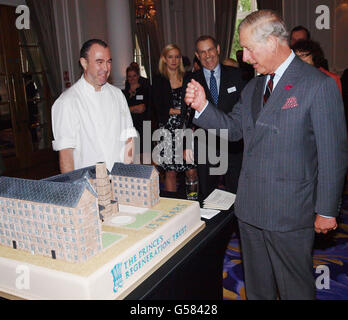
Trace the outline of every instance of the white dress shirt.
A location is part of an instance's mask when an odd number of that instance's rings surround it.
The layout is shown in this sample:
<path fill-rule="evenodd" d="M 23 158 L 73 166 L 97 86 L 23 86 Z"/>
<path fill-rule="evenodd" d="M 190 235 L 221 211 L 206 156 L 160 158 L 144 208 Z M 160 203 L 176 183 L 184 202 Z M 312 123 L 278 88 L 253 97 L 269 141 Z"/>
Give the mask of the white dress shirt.
<path fill-rule="evenodd" d="M 52 127 L 54 139 L 52 143 L 53 149 L 57 151 L 69 148 L 73 148 L 74 168 L 77 169 L 89 166 L 94 165 L 98 162 L 105 162 L 108 170 L 111 171 L 114 162 L 124 162 L 124 156 L 125 144 L 128 138 L 137 136 L 132 120 L 127 102 L 121 90 L 108 83 L 102 86 L 100 91 L 96 91 L 93 86 L 86 81 L 83 76 L 70 88 L 61 94 L 52 107 Z"/>

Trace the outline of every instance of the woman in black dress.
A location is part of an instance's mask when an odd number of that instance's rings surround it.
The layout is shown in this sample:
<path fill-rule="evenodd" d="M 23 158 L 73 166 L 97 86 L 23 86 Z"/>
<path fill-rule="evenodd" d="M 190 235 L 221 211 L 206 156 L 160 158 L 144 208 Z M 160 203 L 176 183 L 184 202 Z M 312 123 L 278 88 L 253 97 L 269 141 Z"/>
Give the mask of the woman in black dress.
<path fill-rule="evenodd" d="M 135 155 L 135 163 L 142 162 L 141 159 L 143 152 L 143 123 L 146 119 L 146 114 L 149 98 L 149 92 L 148 88 L 140 84 L 139 81 L 140 76 L 139 69 L 133 66 L 129 66 L 126 71 L 128 81 L 129 85 L 123 92 L 127 100 L 128 104 L 131 114 L 134 126 L 138 132 L 139 137 L 135 139 L 136 149 L 134 150 L 140 150 Z M 140 159 L 137 159 L 139 153 Z"/>
<path fill-rule="evenodd" d="M 182 134 L 177 134 L 181 131 L 175 131 L 183 128 L 187 112 L 185 107 L 184 98 L 183 84 L 185 76 L 185 70 L 183 65 L 181 52 L 178 46 L 174 44 L 168 44 L 162 51 L 159 63 L 159 71 L 160 75 L 154 78 L 152 87 L 153 103 L 157 114 L 159 126 L 161 130 L 161 139 L 160 143 L 164 149 L 159 153 L 160 159 L 155 161 L 165 170 L 165 191 L 176 192 L 177 186 L 176 180 L 177 176 L 177 172 L 181 172 L 185 171 L 186 177 L 191 180 L 197 176 L 196 167 L 192 160 L 186 162 L 183 158 L 183 143 Z"/>

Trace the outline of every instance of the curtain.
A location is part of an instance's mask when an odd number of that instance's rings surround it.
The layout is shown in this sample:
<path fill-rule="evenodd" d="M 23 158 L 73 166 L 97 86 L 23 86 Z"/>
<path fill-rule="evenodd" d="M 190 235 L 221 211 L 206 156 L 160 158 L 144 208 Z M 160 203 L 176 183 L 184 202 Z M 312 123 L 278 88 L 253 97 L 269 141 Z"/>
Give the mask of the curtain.
<path fill-rule="evenodd" d="M 139 46 L 143 56 L 143 64 L 147 74 L 151 81 L 152 75 L 156 73 L 158 69 L 158 63 L 161 51 L 164 44 L 164 38 L 162 29 L 159 22 L 161 14 L 160 5 L 160 0 L 155 0 L 156 14 L 154 18 L 150 20 L 137 20 L 135 13 L 136 4 L 137 0 L 133 0 L 130 6 L 133 28 L 137 37 Z"/>
<path fill-rule="evenodd" d="M 43 54 L 42 56 L 48 82 L 53 100 L 57 98 L 61 90 L 60 80 L 61 82 L 60 75 L 58 47 L 56 36 L 56 31 L 54 14 L 52 0 L 39 1 L 33 0 L 25 0 L 30 10 L 31 23 L 35 29 Z"/>
<path fill-rule="evenodd" d="M 221 51 L 220 56 L 222 61 L 227 58 L 229 58 L 232 47 L 236 21 L 238 0 L 215 0 L 215 6 L 216 20 L 215 24 L 216 32 L 216 39 L 220 46 Z"/>
<path fill-rule="evenodd" d="M 270 9 L 276 11 L 282 18 L 283 14 L 282 1 L 280 0 L 257 0 L 257 5 L 259 10 L 266 9 Z"/>

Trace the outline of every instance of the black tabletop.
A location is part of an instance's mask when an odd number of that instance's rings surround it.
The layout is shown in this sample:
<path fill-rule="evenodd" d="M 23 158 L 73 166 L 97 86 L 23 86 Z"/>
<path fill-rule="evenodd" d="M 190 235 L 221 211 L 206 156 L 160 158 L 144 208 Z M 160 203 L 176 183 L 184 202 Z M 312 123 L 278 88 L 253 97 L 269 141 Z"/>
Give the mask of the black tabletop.
<path fill-rule="evenodd" d="M 215 299 L 222 299 L 222 270 L 224 253 L 229 239 L 232 232 L 235 227 L 233 209 L 228 211 L 223 211 L 211 219 L 201 219 L 206 222 L 205 228 L 200 232 L 164 264 L 145 280 L 125 298 L 133 300 L 150 299 L 196 299 L 200 298 Z M 207 284 L 207 289 L 210 293 L 204 293 L 202 296 L 202 290 L 201 286 L 203 281 Z M 173 196 L 173 194 L 167 193 L 161 193 L 161 196 Z M 212 284 L 209 287 L 209 278 Z M 196 276 L 197 280 L 193 280 Z M 218 291 L 215 295 L 214 291 Z M 189 281 L 189 283 L 184 282 Z"/>

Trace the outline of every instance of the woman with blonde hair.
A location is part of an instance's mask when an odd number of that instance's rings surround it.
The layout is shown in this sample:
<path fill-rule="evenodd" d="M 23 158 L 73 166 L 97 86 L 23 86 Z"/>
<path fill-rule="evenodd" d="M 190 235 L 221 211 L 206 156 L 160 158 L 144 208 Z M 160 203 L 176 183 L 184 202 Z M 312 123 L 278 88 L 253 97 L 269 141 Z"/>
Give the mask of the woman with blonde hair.
<path fill-rule="evenodd" d="M 181 50 L 176 44 L 167 44 L 162 51 L 159 62 L 159 75 L 153 78 L 153 102 L 158 118 L 159 127 L 162 129 L 161 134 L 161 142 L 163 149 L 160 153 L 160 161 L 157 161 L 159 165 L 165 172 L 165 187 L 166 191 L 177 192 L 177 184 L 176 180 L 178 172 L 186 171 L 186 177 L 191 180 L 197 179 L 196 166 L 193 162 L 192 157 L 187 157 L 185 162 L 181 149 L 183 151 L 183 142 L 182 135 L 174 133 L 178 129 L 184 129 L 185 122 L 187 114 L 187 109 L 184 100 L 183 84 L 186 78 L 185 73 L 185 69 L 183 64 Z"/>

